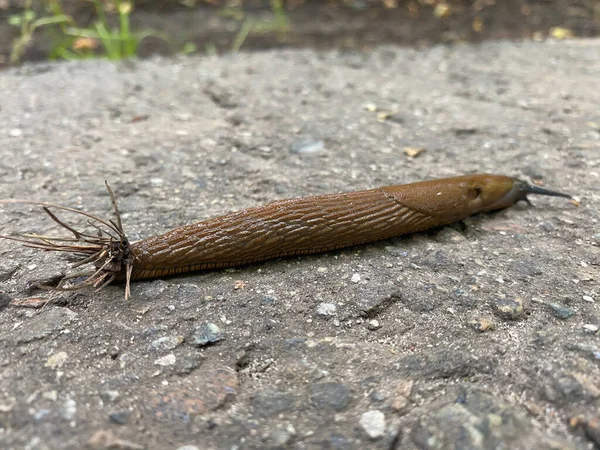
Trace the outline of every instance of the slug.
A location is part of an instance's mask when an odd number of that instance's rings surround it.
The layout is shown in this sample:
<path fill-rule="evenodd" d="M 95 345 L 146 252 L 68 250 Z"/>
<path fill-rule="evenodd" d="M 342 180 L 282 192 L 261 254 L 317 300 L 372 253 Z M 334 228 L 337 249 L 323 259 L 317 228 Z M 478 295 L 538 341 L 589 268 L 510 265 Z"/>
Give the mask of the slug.
<path fill-rule="evenodd" d="M 27 246 L 52 251 L 68 252 L 80 258 L 75 267 L 91 263 L 96 270 L 68 275 L 63 281 L 84 276 L 85 280 L 63 289 L 74 289 L 91 285 L 99 289 L 115 280 L 126 280 L 126 298 L 130 297 L 130 284 L 132 280 L 156 278 L 198 270 L 234 267 L 280 257 L 319 253 L 421 231 L 455 222 L 474 214 L 506 208 L 521 200 L 529 202 L 526 195 L 535 194 L 571 198 L 570 195 L 544 189 L 507 176 L 481 174 L 426 181 L 361 191 L 281 200 L 173 229 L 161 235 L 130 243 L 124 233 L 114 194 L 107 184 L 117 221 L 106 221 L 82 211 L 52 204 L 8 199 L 0 203 L 23 203 L 40 205 L 53 220 L 72 233 L 74 237 L 60 238 L 34 235 L 0 236 L 22 242 Z M 96 222 L 90 222 L 97 230 L 96 234 L 80 232 L 63 222 L 52 212 L 51 208 L 80 214 Z"/>

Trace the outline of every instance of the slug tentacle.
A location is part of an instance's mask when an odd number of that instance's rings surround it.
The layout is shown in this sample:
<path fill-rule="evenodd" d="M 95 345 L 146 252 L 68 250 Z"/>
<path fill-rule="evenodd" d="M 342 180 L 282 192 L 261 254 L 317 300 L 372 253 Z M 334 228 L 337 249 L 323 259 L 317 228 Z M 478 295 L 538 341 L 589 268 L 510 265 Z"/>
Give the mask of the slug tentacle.
<path fill-rule="evenodd" d="M 66 252 L 78 257 L 73 268 L 91 264 L 94 270 L 67 275 L 55 289 L 70 290 L 88 286 L 100 289 L 116 280 L 125 280 L 125 298 L 130 297 L 130 284 L 133 279 L 155 278 L 192 271 L 238 266 L 280 257 L 318 253 L 425 230 L 461 220 L 473 214 L 506 208 L 521 200 L 529 202 L 527 194 L 572 198 L 568 194 L 547 190 L 507 176 L 482 174 L 419 182 L 400 186 L 388 186 L 370 190 L 282 200 L 262 206 L 247 209 L 182 227 L 130 244 L 124 232 L 118 207 L 112 190 L 106 183 L 116 220 L 104 220 L 80 210 L 46 203 L 15 200 L 0 200 L 0 204 L 17 203 L 39 205 L 54 222 L 71 233 L 73 237 L 51 237 L 32 234 L 0 237 L 18 241 L 29 247 L 50 251 Z M 96 234 L 81 232 L 59 219 L 52 209 L 85 216 Z M 80 276 L 83 280 L 71 285 L 66 283 Z"/>
<path fill-rule="evenodd" d="M 532 205 L 527 197 L 528 194 L 532 194 L 565 198 L 568 199 L 572 199 L 572 196 L 567 194 L 563 193 L 542 188 L 525 182 L 520 180 L 515 180 L 515 185 L 519 192 L 519 196 L 518 200 L 523 200 Z"/>

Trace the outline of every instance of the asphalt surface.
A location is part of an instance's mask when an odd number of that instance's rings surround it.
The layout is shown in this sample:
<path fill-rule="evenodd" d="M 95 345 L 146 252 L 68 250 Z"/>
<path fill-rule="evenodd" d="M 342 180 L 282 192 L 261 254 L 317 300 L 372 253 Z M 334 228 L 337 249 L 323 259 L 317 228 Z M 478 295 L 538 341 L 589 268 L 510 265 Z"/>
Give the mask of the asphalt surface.
<path fill-rule="evenodd" d="M 385 47 L 368 52 L 271 51 L 262 53 L 112 63 L 103 61 L 28 65 L 0 73 L 0 197 L 48 201 L 112 217 L 104 180 L 114 189 L 128 236 L 132 241 L 213 216 L 283 198 L 348 191 L 455 175 L 486 172 L 515 176 L 578 196 L 579 206 L 562 198 L 531 198 L 535 206 L 519 205 L 501 212 L 476 216 L 442 229 L 320 255 L 282 259 L 233 270 L 213 271 L 133 284 L 133 298 L 125 302 L 123 285 L 55 294 L 34 287 L 69 268 L 67 258 L 0 240 L 0 447 L 10 449 L 149 448 L 248 449 L 262 448 L 403 449 L 590 449 L 600 444 L 600 354 L 598 305 L 600 133 L 600 40 L 443 46 L 423 51 Z M 0 233 L 59 234 L 62 230 L 37 207 L 10 204 L 0 208 Z M 61 218 L 83 225 L 78 218 L 62 214 Z"/>

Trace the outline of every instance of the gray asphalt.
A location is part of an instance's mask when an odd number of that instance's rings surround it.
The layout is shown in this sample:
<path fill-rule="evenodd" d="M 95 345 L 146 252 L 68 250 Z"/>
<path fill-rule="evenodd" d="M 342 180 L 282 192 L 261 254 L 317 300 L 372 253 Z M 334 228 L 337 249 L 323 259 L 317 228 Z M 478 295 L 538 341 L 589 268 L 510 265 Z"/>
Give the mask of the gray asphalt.
<path fill-rule="evenodd" d="M 263 53 L 121 62 L 93 61 L 28 65 L 0 73 L 0 197 L 50 201 L 110 218 L 110 202 L 103 183 L 107 179 L 116 194 L 127 234 L 133 241 L 202 219 L 283 198 L 357 190 L 454 175 L 486 172 L 514 176 L 578 196 L 579 206 L 564 199 L 533 198 L 534 207 L 522 205 L 430 232 L 321 255 L 277 260 L 234 270 L 214 271 L 134 284 L 132 300 L 123 300 L 123 285 L 60 294 L 36 290 L 33 285 L 67 269 L 66 258 L 0 240 L 0 447 L 13 449 L 146 448 L 252 449 L 257 448 L 413 449 L 590 448 L 600 444 L 600 354 L 598 309 L 600 132 L 600 40 L 577 40 L 561 42 L 491 43 L 416 50 L 384 47 L 366 53 L 275 50 Z M 58 233 L 58 226 L 34 206 L 1 206 L 0 232 Z M 49 302 L 44 308 L 23 308 L 23 300 L 41 297 Z M 425 149 L 412 158 L 411 149 Z"/>

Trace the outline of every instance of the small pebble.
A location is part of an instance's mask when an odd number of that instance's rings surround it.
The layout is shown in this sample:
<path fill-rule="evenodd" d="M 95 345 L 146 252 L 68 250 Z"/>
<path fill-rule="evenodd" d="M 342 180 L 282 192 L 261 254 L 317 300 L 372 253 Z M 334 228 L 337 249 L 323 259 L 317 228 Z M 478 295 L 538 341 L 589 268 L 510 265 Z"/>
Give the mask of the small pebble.
<path fill-rule="evenodd" d="M 539 225 L 544 231 L 549 232 L 554 231 L 555 227 L 551 222 L 544 222 Z"/>
<path fill-rule="evenodd" d="M 335 304 L 331 303 L 320 303 L 317 307 L 317 315 L 327 317 L 331 316 L 335 314 L 337 308 Z"/>
<path fill-rule="evenodd" d="M 381 402 L 385 400 L 387 398 L 381 392 L 377 391 L 373 391 L 370 396 L 372 401 L 377 402 Z"/>
<path fill-rule="evenodd" d="M 507 299 L 497 298 L 492 306 L 495 314 L 499 317 L 504 320 L 518 320 L 524 317 L 525 313 L 523 302 L 522 298 Z"/>
<path fill-rule="evenodd" d="M 120 425 L 126 425 L 129 419 L 129 412 L 124 411 L 126 412 L 122 412 L 110 413 L 109 418 L 110 422 Z"/>
<path fill-rule="evenodd" d="M 360 274 L 356 273 L 355 273 L 352 275 L 351 282 L 356 283 L 360 282 L 361 278 Z"/>
<path fill-rule="evenodd" d="M 210 323 L 203 323 L 197 326 L 196 326 L 189 340 L 191 344 L 199 346 L 203 346 L 215 343 L 224 339 L 223 334 L 221 330 L 216 324 Z"/>
<path fill-rule="evenodd" d="M 399 380 L 394 390 L 391 395 L 390 401 L 390 405 L 393 410 L 399 413 L 403 413 L 407 412 L 407 407 L 409 406 L 413 388 L 414 384 L 413 380 L 408 378 Z"/>
<path fill-rule="evenodd" d="M 407 257 L 408 255 L 408 251 L 404 250 L 404 249 L 392 246 L 386 246 L 384 250 L 393 255 L 403 257 Z"/>
<path fill-rule="evenodd" d="M 22 130 L 17 128 L 13 129 L 12 128 L 9 132 L 9 136 L 12 137 L 20 137 L 22 134 Z"/>
<path fill-rule="evenodd" d="M 293 434 L 286 430 L 281 429 L 277 429 L 271 433 L 271 437 L 273 444 L 277 447 L 282 447 L 288 445 L 293 437 Z"/>
<path fill-rule="evenodd" d="M 188 374 L 199 367 L 200 367 L 204 360 L 204 359 L 200 354 L 194 353 L 186 354 L 178 358 L 178 363 L 174 370 L 178 374 Z"/>
<path fill-rule="evenodd" d="M 176 363 L 176 356 L 173 354 L 168 354 L 168 355 L 161 357 L 154 361 L 154 364 L 161 366 L 170 366 Z"/>
<path fill-rule="evenodd" d="M 575 310 L 571 308 L 565 307 L 555 303 L 549 303 L 548 305 L 552 310 L 555 316 L 560 319 L 565 320 L 571 317 L 576 314 Z"/>
<path fill-rule="evenodd" d="M 410 158 L 415 158 L 419 156 L 422 153 L 426 151 L 426 148 L 420 147 L 404 147 L 403 150 L 406 155 Z"/>
<path fill-rule="evenodd" d="M 41 394 L 42 398 L 48 400 L 52 401 L 56 401 L 58 398 L 58 391 L 54 390 L 50 390 L 52 391 L 46 391 Z"/>
<path fill-rule="evenodd" d="M 445 227 L 437 233 L 436 240 L 443 243 L 462 242 L 468 240 L 465 236 L 454 229 L 450 227 Z"/>
<path fill-rule="evenodd" d="M 151 346 L 152 347 L 157 350 L 172 350 L 183 342 L 183 337 L 179 336 L 164 336 L 152 341 Z"/>
<path fill-rule="evenodd" d="M 367 324 L 367 328 L 370 330 L 376 330 L 380 328 L 381 326 L 381 325 L 378 320 L 374 319 L 371 319 Z"/>
<path fill-rule="evenodd" d="M 185 445 L 177 448 L 176 450 L 200 450 L 200 448 L 194 445 Z"/>
<path fill-rule="evenodd" d="M 277 298 L 273 296 L 263 296 L 261 300 L 261 304 L 266 305 L 274 304 L 276 302 Z"/>
<path fill-rule="evenodd" d="M 40 409 L 33 414 L 33 417 L 36 422 L 41 422 L 50 412 L 49 410 L 45 409 Z"/>
<path fill-rule="evenodd" d="M 588 302 L 593 303 L 594 301 L 593 297 L 586 295 L 585 295 L 581 298 L 585 301 Z"/>
<path fill-rule="evenodd" d="M 479 319 L 474 319 L 469 321 L 468 324 L 470 327 L 477 331 L 482 332 L 490 331 L 495 329 L 495 324 L 490 320 L 486 318 L 477 318 Z"/>
<path fill-rule="evenodd" d="M 294 142 L 290 147 L 290 152 L 298 154 L 306 154 L 317 153 L 323 151 L 325 147 L 325 143 L 321 140 L 316 140 L 306 139 Z"/>
<path fill-rule="evenodd" d="M 585 330 L 591 333 L 595 333 L 598 332 L 599 328 L 597 325 L 590 324 L 586 324 L 582 326 Z"/>
<path fill-rule="evenodd" d="M 370 410 L 362 415 L 359 422 L 361 426 L 370 438 L 375 440 L 380 438 L 384 435 L 385 431 L 385 418 L 384 413 L 378 410 Z"/>
<path fill-rule="evenodd" d="M 192 114 L 183 112 L 175 115 L 175 118 L 180 121 L 185 122 L 187 122 L 191 120 L 192 116 Z M 180 450 L 184 447 L 181 447 L 181 448 L 177 450 Z"/>
<path fill-rule="evenodd" d="M 73 420 L 75 416 L 77 411 L 77 407 L 76 403 L 73 399 L 67 398 L 59 412 L 61 417 L 65 420 L 68 421 Z"/>
<path fill-rule="evenodd" d="M 99 394 L 102 400 L 108 403 L 113 403 L 119 398 L 120 394 L 118 391 L 114 390 L 105 390 L 107 391 L 103 391 Z"/>
<path fill-rule="evenodd" d="M 57 352 L 49 357 L 44 366 L 52 369 L 56 369 L 62 367 L 63 365 L 67 360 L 68 356 L 66 352 Z"/>

